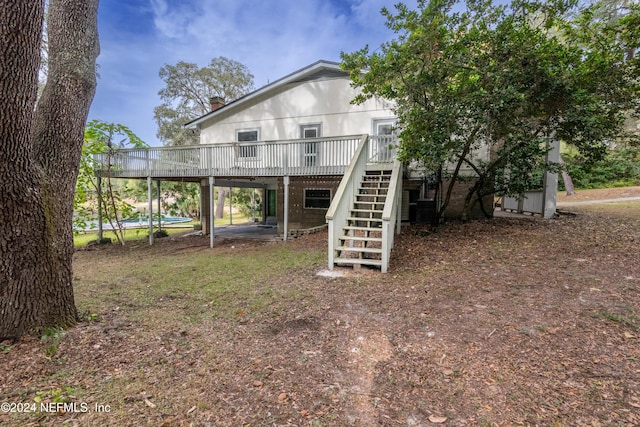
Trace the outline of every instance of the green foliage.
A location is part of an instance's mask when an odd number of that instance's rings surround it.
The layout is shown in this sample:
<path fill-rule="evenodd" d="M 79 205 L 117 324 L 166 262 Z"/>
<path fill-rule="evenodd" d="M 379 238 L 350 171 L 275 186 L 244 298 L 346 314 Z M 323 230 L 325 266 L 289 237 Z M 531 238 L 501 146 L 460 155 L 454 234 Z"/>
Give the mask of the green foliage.
<path fill-rule="evenodd" d="M 60 343 L 64 337 L 66 333 L 63 328 L 53 327 L 46 327 L 43 331 L 41 341 L 47 345 L 45 352 L 47 357 L 50 358 L 54 356 L 57 352 Z"/>
<path fill-rule="evenodd" d="M 184 124 L 210 112 L 210 98 L 217 96 L 224 98 L 227 102 L 234 100 L 244 95 L 253 89 L 253 76 L 243 64 L 224 57 L 219 57 L 211 60 L 208 66 L 200 68 L 195 64 L 181 61 L 174 65 L 166 65 L 160 69 L 159 75 L 166 85 L 158 94 L 164 103 L 154 109 L 154 117 L 158 125 L 157 137 L 165 144 L 174 146 L 194 145 L 199 143 L 199 131 L 191 129 L 185 129 Z"/>
<path fill-rule="evenodd" d="M 618 137 L 627 114 L 636 107 L 638 89 L 637 56 L 623 60 L 638 42 L 631 18 L 612 24 L 604 24 L 595 18 L 591 9 L 579 12 L 574 20 L 565 17 L 576 11 L 573 2 L 542 2 L 515 1 L 509 5 L 494 5 L 489 1 L 466 0 L 463 11 L 458 12 L 458 3 L 448 0 L 418 1 L 418 10 L 414 11 L 399 3 L 395 15 L 383 8 L 388 27 L 397 33 L 397 38 L 372 53 L 366 48 L 351 54 L 342 54 L 343 68 L 349 71 L 354 84 L 363 93 L 353 101 L 360 102 L 375 96 L 395 101 L 401 140 L 400 152 L 403 161 L 417 160 L 430 170 L 452 179 L 439 214 L 445 210 L 455 182 L 462 178 L 461 168 L 469 168 L 475 181 L 466 198 L 465 213 L 483 196 L 495 193 L 516 195 L 536 184 L 543 169 L 560 170 L 560 165 L 544 163 L 548 144 L 552 139 L 561 139 L 578 148 L 586 158 L 596 160 L 604 156 L 608 140 Z"/>
<path fill-rule="evenodd" d="M 37 403 L 65 403 L 69 401 L 74 398 L 74 389 L 71 387 L 64 387 L 64 389 L 60 388 L 53 389 L 49 390 L 43 390 L 37 391 L 35 397 L 32 399 Z"/>
<path fill-rule="evenodd" d="M 198 183 L 176 182 L 165 182 L 162 188 L 162 208 L 172 216 L 180 216 L 194 218 L 198 216 L 200 208 L 200 188 Z"/>
<path fill-rule="evenodd" d="M 566 169 L 571 176 L 576 187 L 581 188 L 598 188 L 640 185 L 640 148 L 631 147 L 619 149 L 611 150 L 601 159 L 597 161 L 591 161 L 579 153 L 565 155 Z"/>
<path fill-rule="evenodd" d="M 74 198 L 74 230 L 86 230 L 89 223 L 98 219 L 98 193 L 102 196 L 103 217 L 108 220 L 114 230 L 120 231 L 115 233 L 118 240 L 123 244 L 121 220 L 131 215 L 134 207 L 124 200 L 124 190 L 118 188 L 111 177 L 111 158 L 120 148 L 146 148 L 146 144 L 126 126 L 93 120 L 85 128 L 85 134 L 79 171 Z M 101 183 L 100 192 L 98 190 L 98 180 L 94 173 L 96 156 L 102 154 L 104 160 L 102 164 L 107 165 L 106 175 Z"/>
<path fill-rule="evenodd" d="M 239 189 L 234 189 L 231 195 L 233 205 L 238 208 L 241 213 L 248 218 L 259 218 L 262 214 L 262 207 L 261 196 L 252 189 L 244 188 L 237 188 Z"/>

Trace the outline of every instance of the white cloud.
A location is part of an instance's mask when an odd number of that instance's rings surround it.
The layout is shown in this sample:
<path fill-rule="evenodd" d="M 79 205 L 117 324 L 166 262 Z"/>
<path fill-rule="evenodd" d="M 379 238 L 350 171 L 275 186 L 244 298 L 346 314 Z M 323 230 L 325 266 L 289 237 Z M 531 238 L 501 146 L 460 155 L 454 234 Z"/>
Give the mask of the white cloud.
<path fill-rule="evenodd" d="M 162 85 L 157 73 L 164 64 L 174 64 L 182 60 L 204 66 L 213 58 L 222 56 L 244 63 L 254 75 L 257 88 L 321 59 L 339 61 L 340 51 L 353 52 L 368 44 L 374 49 L 392 36 L 379 12 L 384 5 L 391 9 L 396 0 L 124 0 L 111 0 L 101 3 L 100 24 L 102 53 L 99 59 L 101 77 L 90 117 L 127 125 L 153 145 L 158 144 L 155 137 L 156 127 L 153 117 L 153 108 L 161 103 L 157 93 Z"/>

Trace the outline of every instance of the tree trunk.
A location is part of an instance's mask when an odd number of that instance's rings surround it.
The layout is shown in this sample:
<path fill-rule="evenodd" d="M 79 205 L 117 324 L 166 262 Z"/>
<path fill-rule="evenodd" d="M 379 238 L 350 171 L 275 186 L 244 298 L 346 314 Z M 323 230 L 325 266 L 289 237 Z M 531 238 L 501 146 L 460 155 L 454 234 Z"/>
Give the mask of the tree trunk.
<path fill-rule="evenodd" d="M 215 218 L 219 219 L 223 218 L 225 202 L 225 198 L 228 193 L 228 191 L 219 187 L 218 190 L 218 197 L 216 205 L 215 216 Z"/>
<path fill-rule="evenodd" d="M 0 112 L 0 143 L 0 199 L 3 203 L 0 209 L 0 338 L 13 338 L 47 327 L 71 325 L 78 320 L 73 295 L 72 272 L 73 236 L 72 229 L 73 199 L 86 119 L 95 90 L 95 60 L 98 54 L 97 23 L 97 0 L 51 0 L 48 13 L 49 58 L 48 80 L 34 114 L 44 5 L 42 0 L 13 0 L 0 6 L 0 93 L 4 102 Z"/>
<path fill-rule="evenodd" d="M 573 182 L 571 177 L 567 171 L 565 166 L 565 162 L 560 154 L 559 161 L 559 162 L 562 166 L 562 170 L 561 174 L 564 184 L 567 196 L 570 196 L 575 194 L 575 190 Z"/>

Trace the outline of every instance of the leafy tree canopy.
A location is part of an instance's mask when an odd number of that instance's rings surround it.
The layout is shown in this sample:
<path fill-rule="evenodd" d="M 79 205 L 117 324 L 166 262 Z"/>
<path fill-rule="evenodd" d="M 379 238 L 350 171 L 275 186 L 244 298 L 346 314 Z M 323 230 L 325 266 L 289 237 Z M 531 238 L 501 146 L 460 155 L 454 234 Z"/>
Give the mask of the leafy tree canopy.
<path fill-rule="evenodd" d="M 459 177 L 462 166 L 469 168 L 477 179 L 467 198 L 466 212 L 484 196 L 496 192 L 513 195 L 531 187 L 539 176 L 531 172 L 544 166 L 544 156 L 549 138 L 559 138 L 577 147 L 589 158 L 601 158 L 610 139 L 621 137 L 622 124 L 630 109 L 637 111 L 639 75 L 636 49 L 639 41 L 638 8 L 630 6 L 624 18 L 614 21 L 606 21 L 597 17 L 598 4 L 581 10 L 571 1 L 535 2 L 515 1 L 508 5 L 495 5 L 489 0 L 468 0 L 463 4 L 450 0 L 418 1 L 418 10 L 411 10 L 403 4 L 396 5 L 396 14 L 384 9 L 388 27 L 398 36 L 372 53 L 367 47 L 352 54 L 342 53 L 343 68 L 350 71 L 353 83 L 363 91 L 353 102 L 360 102 L 375 96 L 395 101 L 401 141 L 400 152 L 404 161 L 419 160 L 429 171 L 442 171 L 452 178 L 440 214 L 444 212 L 453 184 Z M 490 156 L 478 155 L 488 148 Z"/>
<path fill-rule="evenodd" d="M 112 165 L 111 156 L 115 155 L 117 150 L 123 148 L 148 148 L 147 144 L 143 141 L 130 129 L 124 125 L 109 123 L 98 120 L 93 120 L 85 125 L 84 141 L 74 196 L 74 226 L 76 230 L 86 230 L 89 225 L 99 220 L 106 219 L 110 224 L 118 241 L 124 245 L 123 230 L 121 220 L 132 214 L 134 206 L 127 203 L 121 191 L 115 187 L 110 175 Z M 94 173 L 95 163 L 95 155 L 104 155 L 103 161 L 107 168 L 105 179 L 99 181 Z M 103 218 L 98 216 L 98 196 L 101 200 Z"/>
<path fill-rule="evenodd" d="M 158 92 L 163 103 L 154 109 L 154 117 L 158 125 L 157 137 L 166 145 L 177 146 L 199 144 L 199 132 L 182 128 L 184 124 L 201 116 L 210 111 L 210 98 L 217 96 L 224 98 L 228 102 L 234 100 L 250 92 L 253 88 L 253 76 L 243 64 L 224 57 L 219 57 L 211 60 L 208 66 L 200 68 L 195 64 L 181 61 L 174 65 L 166 65 L 160 69 L 159 76 L 167 86 Z"/>

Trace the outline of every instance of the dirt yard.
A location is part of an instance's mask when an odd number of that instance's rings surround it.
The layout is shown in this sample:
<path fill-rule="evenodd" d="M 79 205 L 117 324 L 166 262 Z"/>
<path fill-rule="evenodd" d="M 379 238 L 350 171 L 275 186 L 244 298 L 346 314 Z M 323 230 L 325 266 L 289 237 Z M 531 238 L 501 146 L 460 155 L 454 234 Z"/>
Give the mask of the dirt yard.
<path fill-rule="evenodd" d="M 52 349 L 53 336 L 0 344 L 0 402 L 8 402 L 15 411 L 20 404 L 63 402 L 48 413 L 39 406 L 29 414 L 0 411 L 0 425 L 132 426 L 627 426 L 640 425 L 640 201 L 563 209 L 571 212 L 553 220 L 501 218 L 465 223 L 449 222 L 436 232 L 420 226 L 405 226 L 393 251 L 390 272 L 341 270 L 345 277 L 329 278 L 315 274 L 324 268 L 325 232 L 282 243 L 222 241 L 211 251 L 205 239 L 189 238 L 149 246 L 78 251 L 75 258 L 79 308 L 89 304 L 93 310 L 85 321 L 63 335 Z M 249 293 L 229 283 L 227 293 L 220 295 L 219 313 L 208 315 L 210 305 L 197 299 L 219 266 L 213 262 L 195 267 L 170 264 L 178 255 L 184 264 L 189 256 L 250 257 L 257 262 L 282 246 L 311 260 L 279 271 L 256 274 Z M 192 281 L 189 295 L 171 290 L 145 301 L 144 289 L 153 289 L 154 281 L 130 272 L 140 260 L 192 272 L 193 276 L 176 272 Z M 141 282 L 140 293 L 123 295 Z M 604 198 L 617 197 L 622 190 L 611 190 Z M 100 279 L 108 263 L 113 273 Z M 96 302 L 89 298 L 105 292 Z"/>

